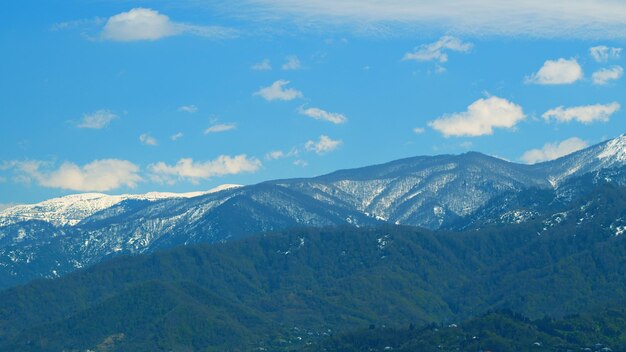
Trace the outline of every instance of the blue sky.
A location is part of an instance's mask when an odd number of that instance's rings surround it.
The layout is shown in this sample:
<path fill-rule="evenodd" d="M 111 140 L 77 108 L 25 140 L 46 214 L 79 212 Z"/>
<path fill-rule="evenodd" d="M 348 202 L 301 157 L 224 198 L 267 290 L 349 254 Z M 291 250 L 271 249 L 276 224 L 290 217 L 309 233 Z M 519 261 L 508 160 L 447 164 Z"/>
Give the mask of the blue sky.
<path fill-rule="evenodd" d="M 623 72 L 626 42 L 626 4 L 607 0 L 542 2 L 531 0 L 506 4 L 492 0 L 445 0 L 434 4 L 423 0 L 357 1 L 304 0 L 178 1 L 25 1 L 0 3 L 0 201 L 2 205 L 36 202 L 48 198 L 77 192 L 140 193 L 157 190 L 180 192 L 209 189 L 224 183 L 250 184 L 269 179 L 310 176 L 412 156 L 477 151 L 518 162 L 532 163 L 554 158 L 626 132 Z"/>

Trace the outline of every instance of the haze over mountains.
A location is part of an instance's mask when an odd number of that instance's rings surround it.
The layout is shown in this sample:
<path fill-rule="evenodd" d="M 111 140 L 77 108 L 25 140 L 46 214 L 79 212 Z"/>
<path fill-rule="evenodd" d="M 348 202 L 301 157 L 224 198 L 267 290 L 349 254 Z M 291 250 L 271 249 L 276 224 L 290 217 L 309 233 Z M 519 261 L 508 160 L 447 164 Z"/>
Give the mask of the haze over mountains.
<path fill-rule="evenodd" d="M 521 222 L 542 212 L 549 204 L 556 204 L 550 201 L 540 204 L 535 200 L 520 203 L 520 198 L 529 190 L 549 192 L 546 197 L 560 202 L 572 198 L 586 188 L 566 185 L 582 175 L 595 175 L 589 182 L 594 185 L 600 177 L 620 182 L 624 175 L 618 170 L 626 164 L 626 137 L 622 136 L 552 161 L 530 165 L 518 164 L 474 152 L 458 155 L 447 155 L 402 159 L 385 164 L 340 171 L 314 178 L 279 180 L 241 187 L 226 186 L 212 191 L 187 194 L 159 194 L 108 196 L 95 194 L 75 195 L 54 199 L 32 206 L 20 206 L 4 210 L 0 215 L 0 286 L 5 287 L 40 277 L 54 277 L 120 254 L 147 253 L 184 244 L 222 242 L 262 232 L 279 230 L 297 226 L 375 225 L 385 223 L 420 226 L 431 229 L 464 228 L 497 222 Z"/>

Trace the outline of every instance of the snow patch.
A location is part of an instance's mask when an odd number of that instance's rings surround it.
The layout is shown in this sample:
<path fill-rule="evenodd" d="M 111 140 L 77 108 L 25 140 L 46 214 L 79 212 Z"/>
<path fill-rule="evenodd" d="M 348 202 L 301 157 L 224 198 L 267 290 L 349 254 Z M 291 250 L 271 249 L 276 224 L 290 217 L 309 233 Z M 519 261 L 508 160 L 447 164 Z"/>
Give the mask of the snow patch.
<path fill-rule="evenodd" d="M 390 241 L 389 240 L 389 235 L 384 235 L 384 236 L 377 239 L 378 246 L 379 250 L 384 250 L 387 246 Z"/>
<path fill-rule="evenodd" d="M 16 238 L 15 237 L 15 242 L 20 242 L 24 240 L 26 236 L 26 231 L 22 228 L 21 227 L 18 231 L 18 234 Z"/>
<path fill-rule="evenodd" d="M 439 206 L 435 206 L 433 209 L 433 212 L 435 216 L 439 217 L 443 217 L 445 214 L 445 209 L 443 207 Z"/>
<path fill-rule="evenodd" d="M 603 159 L 610 159 L 621 162 L 626 162 L 626 135 L 621 135 L 621 136 L 612 140 L 607 142 L 602 152 L 598 154 L 597 158 L 602 160 Z"/>

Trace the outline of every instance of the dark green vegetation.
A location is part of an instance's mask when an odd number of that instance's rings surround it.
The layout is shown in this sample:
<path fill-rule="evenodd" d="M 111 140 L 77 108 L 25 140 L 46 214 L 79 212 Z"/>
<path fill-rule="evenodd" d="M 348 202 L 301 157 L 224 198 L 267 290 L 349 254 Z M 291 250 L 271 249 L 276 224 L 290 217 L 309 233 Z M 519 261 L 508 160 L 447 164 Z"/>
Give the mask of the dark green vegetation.
<path fill-rule="evenodd" d="M 618 235 L 626 215 L 626 189 L 603 183 L 586 197 L 572 202 L 564 213 L 517 225 L 498 225 L 462 232 L 434 232 L 408 227 L 297 229 L 220 244 L 185 247 L 151 255 L 116 259 L 53 281 L 41 280 L 0 293 L 0 351 L 164 351 L 251 350 L 261 347 L 271 350 L 289 350 L 322 340 L 330 334 L 353 331 L 373 325 L 406 326 L 412 323 L 418 326 L 432 322 L 451 324 L 497 309 L 511 309 L 533 319 L 596 311 L 626 303 L 626 234 Z M 513 319 L 524 332 L 540 324 Z M 513 339 L 505 331 L 492 337 L 504 344 Z M 545 333 L 546 343 L 559 339 L 559 335 Z M 471 320 L 462 333 L 473 333 Z M 495 315 L 504 323 L 510 318 Z M 409 334 L 405 340 L 410 343 L 414 337 Z M 483 318 L 489 328 L 489 315 Z"/>
<path fill-rule="evenodd" d="M 370 328 L 331 337 L 320 343 L 308 346 L 302 351 L 340 351 L 344 352 L 381 351 L 413 352 L 458 351 L 536 352 L 541 351 L 582 351 L 613 352 L 626 351 L 626 310 L 608 310 L 596 315 L 570 316 L 560 320 L 546 318 L 532 321 L 509 311 L 502 311 L 489 313 L 462 323 L 445 325 L 433 324 L 417 328 L 413 325 L 401 328 L 371 326 Z"/>

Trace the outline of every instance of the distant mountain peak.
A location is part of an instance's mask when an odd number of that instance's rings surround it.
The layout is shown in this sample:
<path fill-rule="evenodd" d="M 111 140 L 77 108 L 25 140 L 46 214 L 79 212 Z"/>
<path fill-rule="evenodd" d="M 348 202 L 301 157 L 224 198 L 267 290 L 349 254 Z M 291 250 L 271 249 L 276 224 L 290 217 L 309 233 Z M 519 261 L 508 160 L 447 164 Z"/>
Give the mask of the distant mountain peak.
<path fill-rule="evenodd" d="M 251 186 L 223 185 L 207 191 L 178 194 L 154 192 L 137 195 L 110 195 L 95 193 L 71 195 L 32 205 L 16 206 L 0 213 L 0 284 L 3 273 L 22 272 L 16 280 L 62 271 L 56 263 L 66 262 L 65 272 L 97 262 L 113 255 L 149 252 L 182 244 L 225 241 L 263 232 L 301 226 L 320 227 L 342 225 L 367 226 L 387 222 L 393 224 L 412 225 L 435 229 L 445 228 L 461 222 L 468 224 L 491 214 L 500 214 L 505 210 L 515 219 L 533 215 L 512 202 L 511 208 L 502 209 L 502 198 L 555 192 L 563 199 L 572 199 L 581 190 L 603 180 L 626 180 L 626 136 L 621 136 L 554 160 L 530 165 L 511 162 L 477 152 L 455 155 L 417 156 L 359 168 L 342 170 L 317 177 L 268 181 Z M 47 260 L 53 258 L 50 263 L 42 264 L 39 272 L 31 271 L 33 260 Z M 57 251 L 51 255 L 51 244 Z"/>
<path fill-rule="evenodd" d="M 136 200 L 155 201 L 163 199 L 178 198 L 192 198 L 233 188 L 242 187 L 241 185 L 229 184 L 219 186 L 207 191 L 202 191 L 183 193 L 159 192 L 150 192 L 143 194 L 133 194 L 111 195 L 100 193 L 91 193 L 73 194 L 47 200 L 36 204 L 18 205 L 4 210 L 0 212 L 0 226 L 4 226 L 19 222 L 31 220 L 37 220 L 49 222 L 56 226 L 75 225 L 84 219 L 100 211 L 111 207 L 125 200 Z"/>
<path fill-rule="evenodd" d="M 626 134 L 619 135 L 620 136 L 605 143 L 602 151 L 597 155 L 598 159 L 611 159 L 614 161 L 622 162 L 626 162 Z"/>

